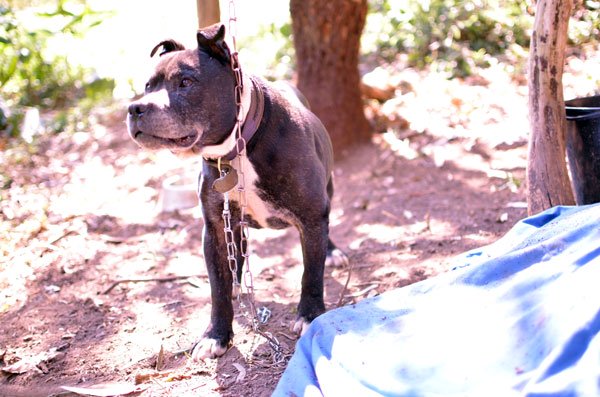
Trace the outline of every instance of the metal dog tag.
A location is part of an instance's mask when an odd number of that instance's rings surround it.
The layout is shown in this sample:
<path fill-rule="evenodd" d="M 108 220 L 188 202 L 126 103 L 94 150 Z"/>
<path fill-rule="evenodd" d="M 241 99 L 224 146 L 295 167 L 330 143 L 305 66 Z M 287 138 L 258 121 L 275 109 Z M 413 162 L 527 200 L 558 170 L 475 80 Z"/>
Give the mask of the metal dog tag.
<path fill-rule="evenodd" d="M 236 186 L 238 182 L 238 178 L 237 171 L 233 168 L 229 166 L 222 166 L 221 177 L 213 182 L 212 188 L 218 192 L 223 194 L 231 190 Z"/>

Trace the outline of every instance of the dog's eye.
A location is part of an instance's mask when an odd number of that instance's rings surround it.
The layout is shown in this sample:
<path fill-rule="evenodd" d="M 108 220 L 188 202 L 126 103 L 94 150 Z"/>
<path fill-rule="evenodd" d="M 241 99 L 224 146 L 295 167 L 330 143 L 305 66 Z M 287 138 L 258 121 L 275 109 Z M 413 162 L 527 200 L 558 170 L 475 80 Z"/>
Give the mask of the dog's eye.
<path fill-rule="evenodd" d="M 145 91 L 149 91 L 150 87 L 150 83 L 148 81 L 145 85 Z"/>
<path fill-rule="evenodd" d="M 183 78 L 180 83 L 180 87 L 183 88 L 191 86 L 193 82 L 192 79 L 188 78 Z"/>

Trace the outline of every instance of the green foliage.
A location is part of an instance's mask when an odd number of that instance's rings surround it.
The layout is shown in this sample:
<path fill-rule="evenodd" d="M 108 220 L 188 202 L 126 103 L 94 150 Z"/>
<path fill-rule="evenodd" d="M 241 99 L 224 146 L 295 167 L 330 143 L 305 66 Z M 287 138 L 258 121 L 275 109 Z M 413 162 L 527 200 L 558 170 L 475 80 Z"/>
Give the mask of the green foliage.
<path fill-rule="evenodd" d="M 453 76 L 468 76 L 474 68 L 487 66 L 492 57 L 501 57 L 510 64 L 515 72 L 523 70 L 534 20 L 534 9 L 530 0 L 369 0 L 369 12 L 361 43 L 363 54 L 390 61 L 396 58 L 398 54 L 406 54 L 409 65 L 421 68 L 428 66 L 436 70 L 446 71 Z M 273 60 L 262 73 L 274 79 L 291 77 L 295 57 L 293 45 L 291 24 L 289 20 L 283 19 L 262 27 L 256 35 L 243 40 L 241 48 L 248 48 L 251 54 L 264 54 L 259 58 Z M 578 45 L 595 40 L 600 36 L 600 0 L 579 0 L 569 27 L 569 36 L 571 45 Z"/>
<path fill-rule="evenodd" d="M 399 52 L 407 54 L 409 65 L 422 68 L 427 65 L 434 68 L 448 71 L 454 76 L 465 76 L 471 73 L 474 66 L 485 66 L 490 57 L 506 56 L 513 62 L 523 62 L 524 49 L 529 46 L 530 35 L 534 20 L 534 11 L 529 0 L 408 0 L 404 1 L 382 0 L 371 0 L 367 24 L 363 37 L 363 49 L 368 53 L 375 53 L 387 60 L 393 60 Z M 600 31 L 600 0 L 581 0 L 570 22 L 569 37 L 571 45 L 579 45 L 592 41 L 597 41 Z"/>
<path fill-rule="evenodd" d="M 569 25 L 569 40 L 571 45 L 575 46 L 579 46 L 583 44 L 592 42 L 597 43 L 600 36 L 600 0 L 585 0 L 577 5 Z"/>
<path fill-rule="evenodd" d="M 69 3 L 65 0 L 59 0 L 53 11 L 33 14 L 8 6 L 0 6 L 0 99 L 9 109 L 2 112 L 7 120 L 0 129 L 13 135 L 19 133 L 16 129 L 25 107 L 36 107 L 44 109 L 64 109 L 77 104 L 83 99 L 90 98 L 97 100 L 111 96 L 114 83 L 110 80 L 100 80 L 95 77 L 92 71 L 70 63 L 66 55 L 53 54 L 48 51 L 49 40 L 54 36 L 65 37 L 81 37 L 90 29 L 99 24 L 107 13 L 94 12 L 86 3 Z"/>
<path fill-rule="evenodd" d="M 391 61 L 400 53 L 407 55 L 409 64 L 420 68 L 427 66 L 447 71 L 454 76 L 465 76 L 471 74 L 474 67 L 486 66 L 490 57 L 506 54 L 511 60 L 522 61 L 529 43 L 530 31 L 533 24 L 532 10 L 528 8 L 529 0 L 407 0 L 403 1 L 389 0 L 369 0 L 370 8 L 361 43 L 363 55 L 373 54 L 380 59 Z M 260 43 L 254 50 L 268 48 L 271 52 L 267 58 L 276 60 L 265 70 L 273 78 L 289 77 L 290 71 L 294 64 L 294 56 L 290 21 L 284 21 L 271 24 L 262 28 L 256 36 L 249 39 L 242 47 Z"/>
<path fill-rule="evenodd" d="M 370 51 L 375 51 L 385 58 L 390 60 L 394 58 L 398 52 L 407 53 L 409 64 L 418 67 L 430 65 L 449 70 L 455 75 L 469 75 L 473 66 L 485 66 L 487 57 L 502 54 L 516 47 L 529 46 L 529 31 L 533 22 L 533 17 L 527 13 L 527 0 L 472 0 L 468 1 L 450 0 L 410 0 L 402 2 L 387 0 L 379 0 L 370 2 L 371 7 L 363 42 Z"/>
<path fill-rule="evenodd" d="M 251 69 L 272 80 L 278 80 L 291 79 L 293 70 L 295 66 L 295 51 L 293 45 L 291 19 L 283 19 L 259 27 L 257 34 L 247 38 L 242 38 L 240 45 L 242 52 L 246 51 L 253 56 L 247 60 L 251 63 Z M 254 63 L 252 58 L 257 59 Z M 257 58 L 255 54 L 259 54 Z"/>

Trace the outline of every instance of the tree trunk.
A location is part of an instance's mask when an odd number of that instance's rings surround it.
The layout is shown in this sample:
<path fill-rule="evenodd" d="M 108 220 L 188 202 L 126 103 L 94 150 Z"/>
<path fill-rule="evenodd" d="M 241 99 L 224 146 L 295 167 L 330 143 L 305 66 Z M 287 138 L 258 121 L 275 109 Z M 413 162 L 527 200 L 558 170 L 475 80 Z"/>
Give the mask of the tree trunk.
<path fill-rule="evenodd" d="M 529 109 L 531 133 L 529 143 L 527 175 L 528 191 L 528 211 L 530 215 L 544 210 L 556 205 L 573 205 L 574 200 L 565 160 L 565 134 L 566 124 L 562 80 L 568 24 L 573 4 L 573 0 L 538 0 L 534 28 L 530 48 L 529 71 Z"/>
<path fill-rule="evenodd" d="M 200 29 L 211 25 L 220 22 L 220 13 L 219 0 L 196 0 L 197 4 L 198 26 Z"/>
<path fill-rule="evenodd" d="M 294 45 L 296 50 L 298 81 L 298 87 L 307 98 L 313 111 L 321 120 L 330 134 L 336 155 L 341 155 L 344 149 L 357 143 L 368 141 L 371 135 L 370 126 L 365 117 L 360 89 L 360 77 L 358 69 L 358 60 L 361 34 L 365 23 L 367 11 L 367 0 L 290 0 Z"/>

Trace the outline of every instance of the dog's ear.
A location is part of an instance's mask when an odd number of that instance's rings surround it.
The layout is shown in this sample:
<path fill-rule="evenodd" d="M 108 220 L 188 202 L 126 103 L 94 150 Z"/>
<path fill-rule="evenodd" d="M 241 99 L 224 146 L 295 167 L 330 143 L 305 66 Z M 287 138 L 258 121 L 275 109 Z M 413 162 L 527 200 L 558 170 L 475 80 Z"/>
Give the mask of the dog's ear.
<path fill-rule="evenodd" d="M 161 49 L 159 56 L 162 56 L 167 53 L 174 51 L 178 51 L 185 50 L 185 47 L 180 43 L 174 40 L 170 39 L 161 42 L 154 47 L 151 52 L 150 57 L 153 57 L 158 50 Z"/>
<path fill-rule="evenodd" d="M 228 46 L 224 39 L 225 37 L 225 27 L 223 24 L 217 23 L 206 28 L 199 30 L 197 34 L 198 49 L 205 52 L 214 57 L 224 64 L 229 64 L 231 61 L 231 54 Z"/>

